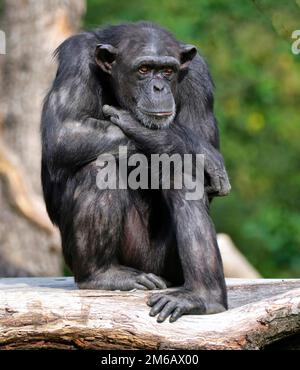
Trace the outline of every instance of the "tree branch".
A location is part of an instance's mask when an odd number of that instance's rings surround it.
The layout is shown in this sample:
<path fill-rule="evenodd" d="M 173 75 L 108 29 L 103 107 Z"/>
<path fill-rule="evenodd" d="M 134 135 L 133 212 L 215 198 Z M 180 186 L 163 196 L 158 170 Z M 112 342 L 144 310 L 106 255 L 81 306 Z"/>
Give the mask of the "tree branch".
<path fill-rule="evenodd" d="M 220 314 L 203 316 L 186 316 L 171 324 L 167 322 L 159 324 L 149 316 L 149 308 L 146 304 L 146 298 L 151 292 L 136 291 L 132 292 L 117 292 L 94 290 L 77 290 L 71 278 L 29 278 L 25 279 L 0 279 L 0 348 L 6 349 L 55 348 L 124 349 L 128 348 L 145 349 L 260 349 L 280 339 L 290 336 L 300 329 L 300 280 L 253 280 L 227 279 L 229 298 L 231 310 Z"/>

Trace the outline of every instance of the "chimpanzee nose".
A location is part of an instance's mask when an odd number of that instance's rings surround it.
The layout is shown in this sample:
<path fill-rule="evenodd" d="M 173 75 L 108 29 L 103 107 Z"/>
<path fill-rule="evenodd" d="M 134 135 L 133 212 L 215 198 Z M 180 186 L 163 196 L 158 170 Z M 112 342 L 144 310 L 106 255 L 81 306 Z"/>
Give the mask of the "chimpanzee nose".
<path fill-rule="evenodd" d="M 159 82 L 155 82 L 157 83 L 154 83 L 153 88 L 154 92 L 162 92 L 164 90 L 164 86 L 163 83 Z"/>

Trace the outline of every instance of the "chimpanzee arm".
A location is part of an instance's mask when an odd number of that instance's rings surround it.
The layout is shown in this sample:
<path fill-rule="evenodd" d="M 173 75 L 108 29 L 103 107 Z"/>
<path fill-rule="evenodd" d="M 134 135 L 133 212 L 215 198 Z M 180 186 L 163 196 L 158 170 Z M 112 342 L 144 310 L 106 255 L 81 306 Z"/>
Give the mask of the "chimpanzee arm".
<path fill-rule="evenodd" d="M 178 90 L 178 99 L 181 103 L 180 108 L 177 113 L 176 120 L 177 123 L 192 130 L 194 138 L 198 140 L 201 139 L 211 144 L 217 149 L 219 149 L 220 145 L 219 133 L 217 121 L 214 114 L 214 85 L 206 63 L 202 57 L 198 54 L 191 62 L 188 69 L 181 72 L 180 87 Z"/>
<path fill-rule="evenodd" d="M 169 317 L 171 322 L 175 321 L 184 314 L 208 314 L 221 312 L 227 309 L 227 296 L 221 258 L 218 248 L 215 230 L 209 214 L 208 201 L 205 195 L 203 199 L 195 201 L 186 201 L 185 196 L 186 189 L 165 190 L 164 194 L 173 215 L 173 221 L 175 225 L 176 238 L 178 246 L 178 251 L 184 275 L 184 285 L 172 291 L 153 294 L 148 301 L 148 305 L 152 307 L 150 313 L 151 316 L 158 316 L 156 321 L 161 322 L 165 320 Z"/>
<path fill-rule="evenodd" d="M 57 169 L 72 171 L 94 160 L 102 153 L 109 152 L 113 154 L 117 153 L 118 145 L 126 145 L 128 140 L 122 131 L 115 125 L 108 121 L 93 119 L 95 118 L 67 119 L 61 123 L 59 120 L 59 111 L 53 111 L 51 108 L 51 103 L 46 104 L 44 109 L 43 120 L 44 126 L 43 128 L 44 156 L 51 168 L 51 165 Z M 52 125 L 49 130 L 50 122 Z"/>
<path fill-rule="evenodd" d="M 97 158 L 99 154 L 113 150 L 121 143 L 128 142 L 125 136 L 119 128 L 104 119 L 102 112 L 103 89 L 104 83 L 99 80 L 98 70 L 93 61 L 93 55 L 97 40 L 92 33 L 83 33 L 72 37 L 65 41 L 58 49 L 56 53 L 58 61 L 58 70 L 52 87 L 45 100 L 42 116 L 43 159 L 48 165 L 49 169 L 62 169 L 71 171 Z"/>
<path fill-rule="evenodd" d="M 170 155 L 175 154 L 204 154 L 204 168 L 206 173 L 210 180 L 210 186 L 205 190 L 219 195 L 227 195 L 230 191 L 230 185 L 223 158 L 217 149 L 208 141 L 200 137 L 195 136 L 193 132 L 189 127 L 185 127 L 176 123 L 168 128 L 159 130 L 152 130 L 143 126 L 126 111 L 122 111 L 112 107 L 104 106 L 103 109 L 104 113 L 111 117 L 111 121 L 120 127 L 128 138 L 133 140 L 137 148 L 147 154 L 161 154 L 166 153 Z"/>
<path fill-rule="evenodd" d="M 182 189 L 163 189 L 164 197 L 173 216 L 174 227 L 179 254 L 184 276 L 184 285 L 174 291 L 155 294 L 149 298 L 148 304 L 152 307 L 150 316 L 157 316 L 160 323 L 170 316 L 170 321 L 175 321 L 183 314 L 197 314 L 221 312 L 227 308 L 226 290 L 220 254 L 218 248 L 215 230 L 209 214 L 209 202 L 206 194 L 200 199 L 193 201 L 186 198 L 187 190 L 184 185 Z M 210 175 L 223 180 L 225 185 L 230 186 L 220 153 L 209 143 L 204 140 L 197 141 L 193 139 L 192 132 L 189 128 L 180 126 L 175 124 L 169 128 L 160 130 L 151 130 L 139 124 L 128 112 L 120 111 L 114 108 L 104 106 L 104 113 L 110 115 L 111 121 L 121 127 L 127 136 L 134 141 L 138 148 L 146 150 L 147 154 L 161 153 L 176 154 L 205 154 L 206 166 L 216 165 L 219 160 L 219 168 L 209 167 Z M 222 181 L 220 191 L 229 191 L 228 187 L 222 188 Z M 224 172 L 220 173 L 221 168 Z"/>

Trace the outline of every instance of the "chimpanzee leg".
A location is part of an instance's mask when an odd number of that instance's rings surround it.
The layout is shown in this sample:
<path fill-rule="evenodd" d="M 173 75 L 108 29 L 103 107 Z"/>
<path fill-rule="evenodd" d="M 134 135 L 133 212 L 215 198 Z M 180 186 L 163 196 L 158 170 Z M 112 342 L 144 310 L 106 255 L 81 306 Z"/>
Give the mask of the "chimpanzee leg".
<path fill-rule="evenodd" d="M 72 204 L 72 209 L 66 210 L 65 214 L 70 216 L 61 222 L 61 229 L 63 249 L 66 261 L 75 275 L 75 279 L 81 289 L 87 289 L 128 290 L 135 289 L 161 289 L 166 288 L 164 281 L 160 278 L 153 274 L 147 274 L 136 269 L 120 265 L 117 257 L 123 240 L 123 227 L 127 213 L 127 208 L 129 204 L 127 190 L 99 190 L 95 185 L 91 185 L 88 189 L 87 181 L 88 173 L 81 193 L 79 185 L 72 195 L 72 200 L 63 204 Z"/>
<path fill-rule="evenodd" d="M 207 197 L 200 200 L 185 200 L 185 190 L 169 190 L 165 192 L 167 201 L 170 207 L 173 211 L 177 242 L 178 251 L 182 266 L 185 284 L 174 291 L 153 294 L 150 298 L 148 304 L 153 307 L 150 312 L 151 317 L 159 314 L 157 320 L 160 322 L 165 320 L 169 315 L 171 322 L 175 321 L 182 315 L 186 313 L 193 314 L 206 314 L 222 312 L 227 309 L 227 297 L 221 258 L 218 248 L 215 230 L 209 215 L 208 202 Z"/>

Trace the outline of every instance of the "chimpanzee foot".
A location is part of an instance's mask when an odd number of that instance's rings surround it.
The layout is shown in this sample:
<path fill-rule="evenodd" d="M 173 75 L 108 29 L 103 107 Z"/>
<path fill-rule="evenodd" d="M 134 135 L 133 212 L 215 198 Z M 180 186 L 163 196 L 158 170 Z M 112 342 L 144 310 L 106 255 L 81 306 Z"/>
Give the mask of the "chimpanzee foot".
<path fill-rule="evenodd" d="M 114 290 L 118 290 L 127 291 L 135 289 L 145 290 L 166 289 L 168 284 L 162 278 L 151 273 L 144 273 L 138 270 L 123 266 L 115 266 L 103 272 L 98 272 L 94 274 L 94 275 L 83 281 L 78 282 L 79 289 L 95 289 Z"/>
<path fill-rule="evenodd" d="M 160 289 L 166 289 L 167 285 L 165 281 L 160 277 L 154 274 L 150 273 L 141 273 L 136 276 L 134 286 L 135 289 L 149 290 Z"/>
<path fill-rule="evenodd" d="M 206 303 L 204 299 L 200 297 L 199 293 L 194 293 L 191 291 L 184 288 L 180 288 L 175 291 L 168 292 L 162 293 L 156 293 L 150 296 L 147 304 L 152 307 L 150 311 L 150 316 L 154 316 L 158 315 L 157 322 L 161 322 L 165 321 L 169 317 L 170 323 L 175 321 L 184 314 L 210 314 L 219 313 L 225 311 L 226 309 L 223 305 L 217 302 L 213 303 Z"/>

